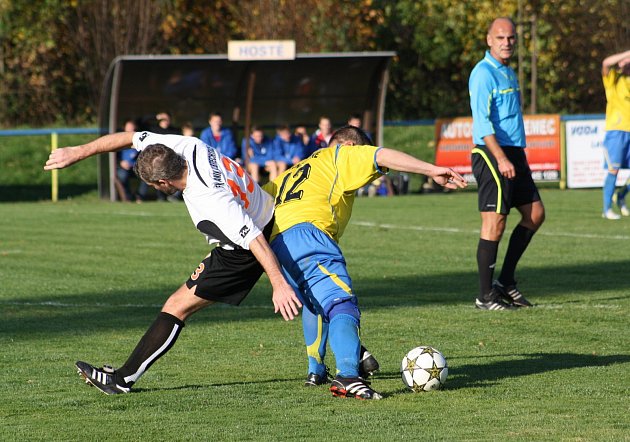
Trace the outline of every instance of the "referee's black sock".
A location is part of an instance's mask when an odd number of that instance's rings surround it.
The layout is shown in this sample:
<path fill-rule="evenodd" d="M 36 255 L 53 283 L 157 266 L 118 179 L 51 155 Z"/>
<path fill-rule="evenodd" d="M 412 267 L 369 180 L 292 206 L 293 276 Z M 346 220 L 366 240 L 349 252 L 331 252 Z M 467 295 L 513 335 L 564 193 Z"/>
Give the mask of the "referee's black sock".
<path fill-rule="evenodd" d="M 515 285 L 515 269 L 521 257 L 528 246 L 535 232 L 519 224 L 515 228 L 512 233 L 510 239 L 509 244 L 499 278 L 499 280 L 504 286 Z"/>
<path fill-rule="evenodd" d="M 482 239 L 480 237 L 477 250 L 477 260 L 480 284 L 480 300 L 489 301 L 488 296 L 492 288 L 492 281 L 496 260 L 499 242 Z"/>
<path fill-rule="evenodd" d="M 141 339 L 132 353 L 122 367 L 116 370 L 116 382 L 122 386 L 129 387 L 134 384 L 150 366 L 162 356 L 169 351 L 177 339 L 181 330 L 184 326 L 184 322 L 169 313 L 160 312 L 155 320 Z"/>

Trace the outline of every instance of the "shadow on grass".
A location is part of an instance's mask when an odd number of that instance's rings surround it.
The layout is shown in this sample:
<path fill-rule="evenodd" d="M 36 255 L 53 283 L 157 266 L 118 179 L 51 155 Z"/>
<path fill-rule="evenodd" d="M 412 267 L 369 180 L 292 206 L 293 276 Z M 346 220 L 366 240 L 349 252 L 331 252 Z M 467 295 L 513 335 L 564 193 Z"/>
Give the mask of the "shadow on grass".
<path fill-rule="evenodd" d="M 438 274 L 400 278 L 378 278 L 360 279 L 353 281 L 355 291 L 363 308 L 440 304 L 472 303 L 478 292 L 478 277 L 476 271 Z M 519 268 L 517 275 L 519 288 L 533 303 L 553 302 L 552 298 L 557 295 L 574 295 L 575 299 L 567 302 L 584 302 L 586 296 L 608 291 L 625 291 L 628 283 L 617 275 L 625 273 L 630 266 L 630 260 L 617 260 L 619 261 L 599 262 L 576 265 L 561 265 L 536 269 L 525 267 Z M 614 299 L 630 299 L 629 294 Z"/>
<path fill-rule="evenodd" d="M 525 376 L 559 370 L 589 367 L 602 367 L 630 362 L 630 355 L 607 355 L 603 356 L 586 354 L 564 353 L 536 353 L 523 355 L 521 359 L 515 359 L 493 362 L 486 364 L 471 364 L 454 367 L 449 374 L 448 389 L 467 388 L 494 384 L 498 379 Z"/>
<path fill-rule="evenodd" d="M 459 365 L 449 367 L 448 379 L 445 385 L 445 389 L 452 390 L 490 386 L 505 378 L 513 378 L 538 374 L 554 371 L 590 367 L 603 367 L 630 362 L 630 355 L 604 355 L 606 356 L 571 353 L 532 353 L 534 354 L 510 355 L 503 355 L 511 359 L 486 363 Z M 377 377 L 388 379 L 400 378 L 399 372 L 384 372 Z M 496 355 L 491 357 L 502 357 Z"/>
<path fill-rule="evenodd" d="M 141 290 L 122 290 L 100 293 L 97 286 L 94 293 L 49 297 L 5 298 L 0 300 L 3 318 L 0 322 L 0 332 L 15 338 L 35 338 L 53 333 L 66 333 L 70 330 L 84 329 L 90 333 L 109 330 L 124 330 L 149 325 L 174 287 L 154 287 Z M 362 309 L 368 311 L 381 308 L 406 307 L 471 305 L 476 293 L 476 273 L 470 272 L 398 278 L 364 278 L 354 284 Z M 630 262 L 625 260 L 572 266 L 561 266 L 539 269 L 522 269 L 521 290 L 535 303 L 554 302 L 553 296 L 563 296 L 561 303 L 588 303 L 590 297 L 595 297 L 598 303 L 629 299 L 630 294 L 610 297 L 597 298 L 598 292 L 623 291 L 627 289 L 627 281 L 617 276 L 626 272 Z M 258 285 L 240 307 L 235 307 L 218 304 L 194 315 L 188 322 L 203 323 L 218 323 L 266 319 L 280 320 L 279 315 L 274 315 L 267 283 Z"/>
<path fill-rule="evenodd" d="M 288 382 L 300 384 L 304 382 L 304 377 L 289 377 L 285 378 L 264 379 L 253 381 L 214 382 L 210 382 L 205 384 L 189 384 L 172 387 L 144 388 L 133 388 L 132 393 L 149 393 L 159 391 L 196 390 L 216 387 L 224 387 L 250 385 L 264 385 L 269 384 L 284 383 Z M 322 386 L 325 390 L 328 387 Z"/>

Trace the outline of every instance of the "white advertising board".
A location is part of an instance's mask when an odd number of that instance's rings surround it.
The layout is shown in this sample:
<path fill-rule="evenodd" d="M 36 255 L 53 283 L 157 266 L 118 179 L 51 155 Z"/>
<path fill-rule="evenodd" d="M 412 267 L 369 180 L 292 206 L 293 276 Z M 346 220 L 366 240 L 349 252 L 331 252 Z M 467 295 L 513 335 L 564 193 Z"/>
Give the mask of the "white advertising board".
<path fill-rule="evenodd" d="M 605 120 L 577 120 L 565 122 L 566 136 L 567 188 L 593 188 L 602 187 L 607 172 L 604 166 L 604 151 L 603 142 L 605 134 Z M 617 180 L 617 185 L 620 186 L 624 184 L 630 175 L 630 170 L 620 170 Z"/>

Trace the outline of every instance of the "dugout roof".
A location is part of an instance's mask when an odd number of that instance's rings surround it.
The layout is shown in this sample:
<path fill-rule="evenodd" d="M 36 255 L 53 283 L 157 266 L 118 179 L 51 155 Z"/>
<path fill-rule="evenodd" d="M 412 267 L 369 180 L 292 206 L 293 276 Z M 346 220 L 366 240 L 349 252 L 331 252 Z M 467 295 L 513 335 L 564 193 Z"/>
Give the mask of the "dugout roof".
<path fill-rule="evenodd" d="M 349 53 L 297 54 L 296 59 L 287 61 L 229 61 L 226 55 L 147 56 L 124 56 L 116 58 L 110 66 L 104 83 L 99 112 L 99 124 L 102 134 L 119 131 L 126 117 L 147 120 L 162 111 L 170 112 L 175 126 L 180 126 L 185 122 L 192 122 L 197 134 L 208 125 L 208 115 L 212 110 L 223 113 L 224 126 L 231 127 L 238 145 L 250 124 L 263 125 L 268 135 L 273 135 L 273 128 L 279 124 L 304 125 L 314 131 L 321 115 L 330 116 L 334 128 L 345 124 L 350 114 L 362 114 L 364 128 L 371 134 L 377 144 L 382 144 L 382 129 L 387 80 L 387 69 L 394 52 L 355 52 Z M 99 160 L 99 194 L 114 199 L 112 179 L 114 162 L 111 155 L 109 161 Z"/>

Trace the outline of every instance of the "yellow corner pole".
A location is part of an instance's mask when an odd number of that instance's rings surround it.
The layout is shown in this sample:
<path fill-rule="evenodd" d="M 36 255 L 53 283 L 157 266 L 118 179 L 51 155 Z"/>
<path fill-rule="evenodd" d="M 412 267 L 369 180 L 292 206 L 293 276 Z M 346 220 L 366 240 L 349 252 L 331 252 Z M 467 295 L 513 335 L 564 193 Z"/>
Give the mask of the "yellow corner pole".
<path fill-rule="evenodd" d="M 51 181 L 51 197 L 53 202 L 58 202 L 58 170 L 53 168 L 51 176 L 52 180 Z M 51 152 L 58 148 L 58 134 L 55 132 L 51 132 Z"/>

